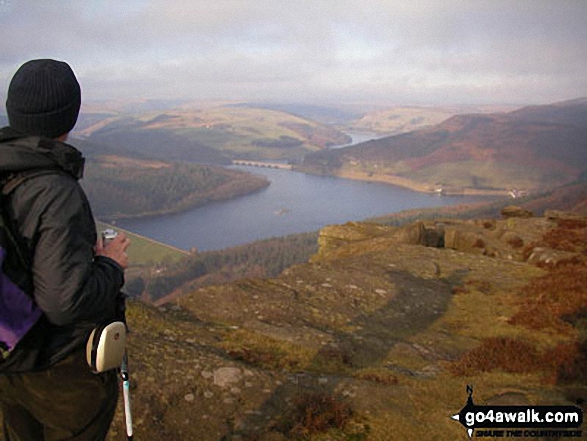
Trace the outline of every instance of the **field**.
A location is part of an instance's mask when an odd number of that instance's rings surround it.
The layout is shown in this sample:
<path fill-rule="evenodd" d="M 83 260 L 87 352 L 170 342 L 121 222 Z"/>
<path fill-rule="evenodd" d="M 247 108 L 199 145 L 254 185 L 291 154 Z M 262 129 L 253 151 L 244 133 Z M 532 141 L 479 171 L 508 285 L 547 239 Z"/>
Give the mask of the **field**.
<path fill-rule="evenodd" d="M 122 229 L 116 226 L 109 225 L 102 222 L 97 222 L 97 229 L 100 232 L 107 228 L 113 228 L 118 231 L 122 231 L 131 239 L 131 245 L 128 250 L 130 268 L 134 267 L 158 265 L 165 263 L 175 262 L 190 253 L 173 247 Z"/>

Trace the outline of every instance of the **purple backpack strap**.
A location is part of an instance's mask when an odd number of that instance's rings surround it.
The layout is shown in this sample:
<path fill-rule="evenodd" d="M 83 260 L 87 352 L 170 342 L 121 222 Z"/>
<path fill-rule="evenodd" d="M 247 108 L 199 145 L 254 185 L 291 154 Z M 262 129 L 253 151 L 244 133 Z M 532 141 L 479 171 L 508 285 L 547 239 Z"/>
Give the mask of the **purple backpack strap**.
<path fill-rule="evenodd" d="M 41 311 L 36 305 L 31 297 L 20 289 L 17 285 L 13 283 L 1 269 L 6 255 L 6 250 L 0 246 L 0 348 L 1 354 L 0 359 L 5 358 L 8 354 L 25 335 L 36 323 L 42 315 Z"/>

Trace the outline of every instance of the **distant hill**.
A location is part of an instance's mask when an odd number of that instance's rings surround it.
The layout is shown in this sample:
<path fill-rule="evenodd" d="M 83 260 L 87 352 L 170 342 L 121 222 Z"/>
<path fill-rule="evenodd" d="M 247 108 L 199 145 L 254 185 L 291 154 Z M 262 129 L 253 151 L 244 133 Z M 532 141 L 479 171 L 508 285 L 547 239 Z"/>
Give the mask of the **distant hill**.
<path fill-rule="evenodd" d="M 342 124 L 360 117 L 362 112 L 350 109 L 336 107 L 313 105 L 289 103 L 278 104 L 276 103 L 246 103 L 244 104 L 237 104 L 232 107 L 246 107 L 261 108 L 275 110 L 287 113 L 326 124 Z"/>
<path fill-rule="evenodd" d="M 186 99 L 158 99 L 136 98 L 127 98 L 96 100 L 83 100 L 81 114 L 102 113 L 139 114 L 149 112 L 164 111 L 167 109 L 176 108 L 186 104 Z"/>
<path fill-rule="evenodd" d="M 367 112 L 357 118 L 338 125 L 348 131 L 369 132 L 380 134 L 394 135 L 409 132 L 440 123 L 453 116 L 458 114 L 477 113 L 492 113 L 513 110 L 511 106 L 461 106 L 396 106 Z"/>
<path fill-rule="evenodd" d="M 307 153 L 323 149 L 333 145 L 343 144 L 351 140 L 348 136 L 331 127 L 277 110 L 242 107 L 216 107 L 196 110 L 179 109 L 145 113 L 137 115 L 116 115 L 97 118 L 94 124 L 84 125 L 83 129 L 77 131 L 75 135 L 92 142 L 122 148 L 144 157 L 205 163 L 227 164 L 233 159 L 270 160 L 277 161 L 297 161 Z"/>
<path fill-rule="evenodd" d="M 583 127 L 587 126 L 587 98 L 581 98 L 577 99 L 556 103 L 550 105 L 534 106 L 528 106 L 509 113 L 509 116 L 520 121 L 569 125 Z"/>
<path fill-rule="evenodd" d="M 432 191 L 441 186 L 446 190 L 460 192 L 468 190 L 487 191 L 503 191 L 514 188 L 529 189 L 547 188 L 573 181 L 587 171 L 587 100 L 581 99 L 547 106 L 531 106 L 508 113 L 456 115 L 439 124 L 421 130 L 362 143 L 352 147 L 307 155 L 304 162 L 304 170 L 360 179 L 380 180 L 425 191 Z"/>
<path fill-rule="evenodd" d="M 212 201 L 229 199 L 253 192 L 269 185 L 267 180 L 259 176 L 215 166 L 190 163 L 176 163 L 164 160 L 150 160 L 126 147 L 100 144 L 87 140 L 71 137 L 68 142 L 81 151 L 86 159 L 84 177 L 81 182 L 88 196 L 95 216 L 104 219 L 112 219 L 178 212 L 197 207 Z"/>
<path fill-rule="evenodd" d="M 110 219 L 156 215 L 178 212 L 197 207 L 213 201 L 229 199 L 256 191 L 269 185 L 269 181 L 260 176 L 220 167 L 190 163 L 174 163 L 159 161 L 151 161 L 106 154 L 102 156 L 92 157 L 88 161 L 82 182 L 96 216 L 103 219 Z"/>

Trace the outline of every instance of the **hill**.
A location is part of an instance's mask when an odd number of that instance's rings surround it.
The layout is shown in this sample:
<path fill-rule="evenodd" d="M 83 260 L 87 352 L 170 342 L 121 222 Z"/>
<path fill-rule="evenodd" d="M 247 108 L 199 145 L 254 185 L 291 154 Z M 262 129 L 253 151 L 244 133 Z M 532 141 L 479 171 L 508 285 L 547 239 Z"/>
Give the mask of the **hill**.
<path fill-rule="evenodd" d="M 364 112 L 360 117 L 350 120 L 338 122 L 338 126 L 347 131 L 354 132 L 367 132 L 382 135 L 394 135 L 409 132 L 440 123 L 457 114 L 474 113 L 494 113 L 498 111 L 504 111 L 509 108 L 503 106 L 394 106 L 392 107 Z"/>
<path fill-rule="evenodd" d="M 398 106 L 365 112 L 361 117 L 339 122 L 338 126 L 342 128 L 346 131 L 355 132 L 367 132 L 382 135 L 394 135 L 409 132 L 440 123 L 453 116 L 458 114 L 479 113 L 491 113 L 502 112 L 514 109 L 508 106 L 461 106 Z"/>
<path fill-rule="evenodd" d="M 122 148 L 144 157 L 205 163 L 227 164 L 233 159 L 244 159 L 286 161 L 297 161 L 306 153 L 323 149 L 331 145 L 343 144 L 349 141 L 348 137 L 332 127 L 276 110 L 255 108 L 226 106 L 201 109 L 179 109 L 133 115 L 129 114 L 104 117 L 76 132 L 77 136 L 96 143 Z"/>
<path fill-rule="evenodd" d="M 503 192 L 514 188 L 528 190 L 551 188 L 574 180 L 587 171 L 587 104 L 584 99 L 547 106 L 536 106 L 524 108 L 510 113 L 456 115 L 441 123 L 431 127 L 395 136 L 383 138 L 347 148 L 307 155 L 302 169 L 311 172 L 332 174 L 350 178 L 378 180 L 411 187 L 423 191 L 432 191 L 440 187 L 449 192 L 461 193 L 469 190 L 481 192 Z"/>
<path fill-rule="evenodd" d="M 206 165 L 142 160 L 110 155 L 94 157 L 88 163 L 82 184 L 92 205 L 94 213 L 97 217 L 111 219 L 164 214 L 183 211 L 212 201 L 232 198 L 256 191 L 269 185 L 269 181 L 259 176 L 234 170 Z"/>
<path fill-rule="evenodd" d="M 84 178 L 80 181 L 86 192 L 96 217 L 111 220 L 124 217 L 135 217 L 180 212 L 212 201 L 229 199 L 262 189 L 269 185 L 269 181 L 260 176 L 216 166 L 173 162 L 165 159 L 159 160 L 150 160 L 134 155 L 131 149 L 109 145 L 73 137 L 67 141 L 83 152 L 86 162 Z"/>
<path fill-rule="evenodd" d="M 246 103 L 233 105 L 236 107 L 246 107 L 270 109 L 279 111 L 298 116 L 307 119 L 331 125 L 340 125 L 344 123 L 360 117 L 362 111 L 351 106 L 342 106 L 338 107 L 290 103 Z"/>
<path fill-rule="evenodd" d="M 159 309 L 132 302 L 128 316 L 131 328 L 130 352 L 133 369 L 135 432 L 139 439 L 215 440 L 360 439 L 377 440 L 426 438 L 451 441 L 466 436 L 463 427 L 449 418 L 466 403 L 465 385 L 474 383 L 476 404 L 574 404 L 586 396 L 585 380 L 584 309 L 587 305 L 586 277 L 587 217 L 550 211 L 543 217 L 532 217 L 523 210 L 509 209 L 503 219 L 435 220 L 394 227 L 360 222 L 328 227 L 320 232 L 320 250 L 309 263 L 294 266 L 275 279 L 249 279 L 232 284 L 203 288 L 177 299 L 175 304 Z M 110 439 L 121 436 L 123 422 L 118 414 Z"/>
<path fill-rule="evenodd" d="M 142 274 L 139 284 L 145 286 L 144 292 L 139 293 L 142 299 L 157 305 L 162 305 L 193 291 L 201 286 L 217 285 L 251 277 L 264 278 L 274 277 L 278 275 L 285 269 L 295 264 L 306 262 L 317 249 L 317 232 L 312 233 L 303 233 L 261 240 L 243 245 L 216 251 L 199 252 L 185 257 L 176 263 L 162 267 L 154 274 Z"/>

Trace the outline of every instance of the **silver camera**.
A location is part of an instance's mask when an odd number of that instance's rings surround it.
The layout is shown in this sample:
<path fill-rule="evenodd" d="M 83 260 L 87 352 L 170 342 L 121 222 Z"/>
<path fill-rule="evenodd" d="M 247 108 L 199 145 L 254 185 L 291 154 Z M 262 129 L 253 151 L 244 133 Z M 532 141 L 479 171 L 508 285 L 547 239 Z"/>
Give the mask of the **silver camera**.
<path fill-rule="evenodd" d="M 118 235 L 118 232 L 113 229 L 106 229 L 102 232 L 102 236 L 103 244 L 104 246 L 112 240 Z"/>

